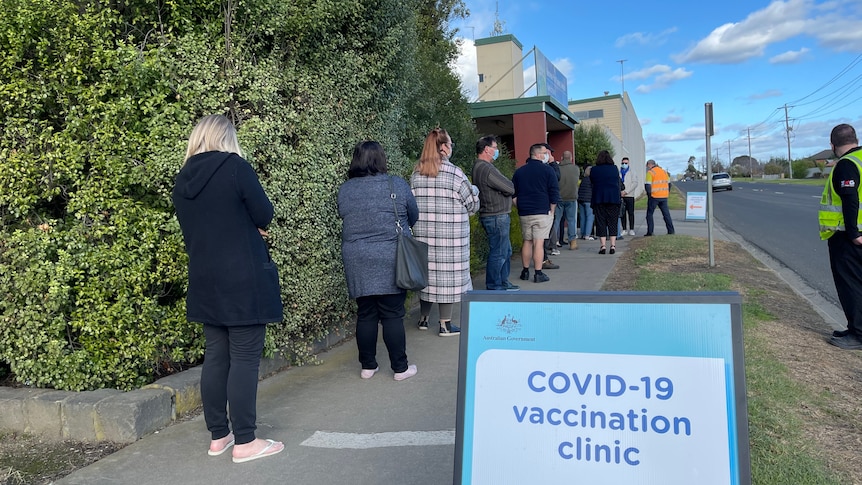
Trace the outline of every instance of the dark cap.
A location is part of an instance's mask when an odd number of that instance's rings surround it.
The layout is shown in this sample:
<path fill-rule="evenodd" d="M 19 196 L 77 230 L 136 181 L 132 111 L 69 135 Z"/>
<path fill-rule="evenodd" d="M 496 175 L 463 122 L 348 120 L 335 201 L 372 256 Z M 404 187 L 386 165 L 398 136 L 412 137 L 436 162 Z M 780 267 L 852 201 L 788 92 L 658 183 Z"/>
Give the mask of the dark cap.
<path fill-rule="evenodd" d="M 553 153 L 554 151 L 554 149 L 547 143 L 543 143 L 541 144 L 551 152 Z"/>

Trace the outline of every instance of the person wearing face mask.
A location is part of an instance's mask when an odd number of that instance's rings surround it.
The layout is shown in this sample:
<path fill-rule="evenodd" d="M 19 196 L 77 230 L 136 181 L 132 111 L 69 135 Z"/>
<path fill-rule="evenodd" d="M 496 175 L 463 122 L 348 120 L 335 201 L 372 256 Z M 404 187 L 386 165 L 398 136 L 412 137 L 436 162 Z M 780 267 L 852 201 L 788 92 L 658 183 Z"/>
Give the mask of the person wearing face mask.
<path fill-rule="evenodd" d="M 435 128 L 426 137 L 421 155 L 412 175 L 410 184 L 419 209 L 419 219 L 412 228 L 414 237 L 428 244 L 429 279 L 428 286 L 419 292 L 420 306 L 420 320 L 418 324 L 420 330 L 427 330 L 432 303 L 439 304 L 439 337 L 460 335 L 460 328 L 451 323 L 454 302 L 458 303 L 465 292 L 473 289 L 470 274 L 470 224 L 469 217 L 480 209 L 479 189 L 470 183 L 463 171 L 449 161 L 455 146 L 445 129 Z"/>
<path fill-rule="evenodd" d="M 504 176 L 492 163 L 499 157 L 498 141 L 492 134 L 479 139 L 476 145 L 477 158 L 473 166 L 472 181 L 478 187 L 480 204 L 479 218 L 488 238 L 489 249 L 486 267 L 486 290 L 516 291 L 520 288 L 509 281 L 512 248 L 509 235 L 510 229 L 510 216 L 514 186 L 511 180 Z"/>
<path fill-rule="evenodd" d="M 525 164 L 516 170 L 513 176 L 515 192 L 513 200 L 518 209 L 523 240 L 521 255 L 523 267 L 520 278 L 525 281 L 530 279 L 529 268 L 532 262 L 535 270 L 534 282 L 539 283 L 549 281 L 549 277 L 543 273 L 543 245 L 553 223 L 553 215 L 559 196 L 559 187 L 555 173 L 545 165 L 550 159 L 548 151 L 543 142 L 530 146 L 530 157 Z"/>
<path fill-rule="evenodd" d="M 627 233 L 631 236 L 635 236 L 634 227 L 634 213 L 635 197 L 634 199 L 635 190 L 639 185 L 637 174 L 634 170 L 630 170 L 629 157 L 623 157 L 620 170 L 623 187 L 621 194 L 624 208 L 620 215 L 621 223 L 621 235 Z"/>

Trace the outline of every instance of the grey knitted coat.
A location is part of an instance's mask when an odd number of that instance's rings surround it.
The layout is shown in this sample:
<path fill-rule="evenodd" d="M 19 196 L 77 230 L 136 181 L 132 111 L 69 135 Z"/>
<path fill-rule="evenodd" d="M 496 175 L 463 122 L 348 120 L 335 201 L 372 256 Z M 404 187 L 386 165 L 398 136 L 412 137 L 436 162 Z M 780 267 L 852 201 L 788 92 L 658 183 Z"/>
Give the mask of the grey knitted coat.
<path fill-rule="evenodd" d="M 358 177 L 347 180 L 340 188 L 337 196 L 338 214 L 343 221 L 342 232 L 342 257 L 349 295 L 353 299 L 366 296 L 394 294 L 404 291 L 396 286 L 395 277 L 397 234 L 393 202 L 390 196 L 390 178 L 395 195 L 395 205 L 405 235 L 410 236 L 409 228 L 418 220 L 419 214 L 417 203 L 407 182 L 399 177 L 382 174 L 372 176 Z"/>

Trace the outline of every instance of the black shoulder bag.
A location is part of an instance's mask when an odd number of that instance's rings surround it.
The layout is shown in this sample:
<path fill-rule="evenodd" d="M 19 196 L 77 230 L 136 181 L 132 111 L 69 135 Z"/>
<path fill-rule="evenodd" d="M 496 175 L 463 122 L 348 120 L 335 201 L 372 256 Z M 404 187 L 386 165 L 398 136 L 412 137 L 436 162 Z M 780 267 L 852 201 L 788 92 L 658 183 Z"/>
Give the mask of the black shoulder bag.
<path fill-rule="evenodd" d="M 395 203 L 396 196 L 393 188 L 391 175 L 389 179 L 390 192 L 396 224 L 397 239 L 396 260 L 396 285 L 400 288 L 415 291 L 424 289 L 428 284 L 429 273 L 428 266 L 428 244 L 411 237 L 404 237 L 402 228 Z"/>

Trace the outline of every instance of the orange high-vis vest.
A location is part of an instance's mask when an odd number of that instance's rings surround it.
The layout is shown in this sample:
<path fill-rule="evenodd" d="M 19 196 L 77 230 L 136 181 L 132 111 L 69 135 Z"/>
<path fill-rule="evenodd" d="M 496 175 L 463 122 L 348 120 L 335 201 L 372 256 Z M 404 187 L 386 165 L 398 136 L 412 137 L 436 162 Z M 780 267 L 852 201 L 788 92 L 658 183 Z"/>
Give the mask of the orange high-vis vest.
<path fill-rule="evenodd" d="M 648 171 L 646 183 L 651 184 L 651 197 L 656 198 L 669 198 L 669 182 L 670 184 L 669 175 L 661 167 L 656 166 Z"/>

